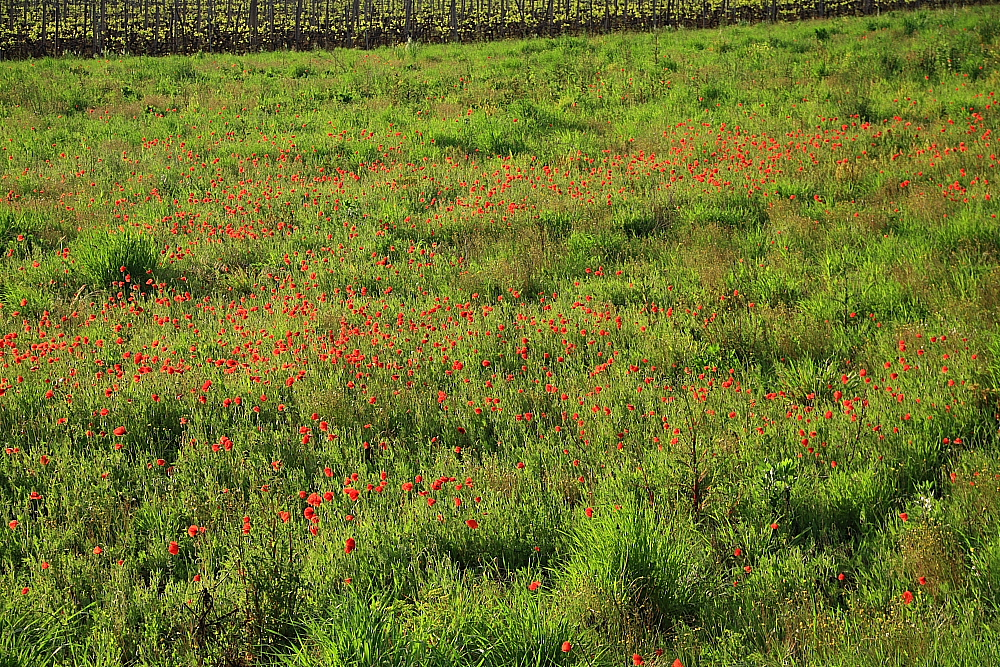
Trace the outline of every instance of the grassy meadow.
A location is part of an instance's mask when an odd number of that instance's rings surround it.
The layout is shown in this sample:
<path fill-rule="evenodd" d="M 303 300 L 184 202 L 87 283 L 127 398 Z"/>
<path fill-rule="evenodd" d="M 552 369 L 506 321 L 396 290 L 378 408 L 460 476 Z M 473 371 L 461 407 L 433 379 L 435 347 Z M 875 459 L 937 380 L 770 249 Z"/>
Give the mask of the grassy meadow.
<path fill-rule="evenodd" d="M 0 665 L 441 666 L 983 665 L 1000 663 L 1000 445 L 1000 223 L 996 201 L 1000 12 L 979 8 L 797 23 L 357 51 L 0 62 L 0 510 Z"/>

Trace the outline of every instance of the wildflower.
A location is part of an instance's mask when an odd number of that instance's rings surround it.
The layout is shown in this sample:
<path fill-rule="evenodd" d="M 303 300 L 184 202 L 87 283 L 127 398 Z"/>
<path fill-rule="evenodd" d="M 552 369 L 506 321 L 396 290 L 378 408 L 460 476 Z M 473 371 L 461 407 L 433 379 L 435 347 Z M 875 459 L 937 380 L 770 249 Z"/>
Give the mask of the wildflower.
<path fill-rule="evenodd" d="M 776 531 L 777 530 L 780 528 L 779 524 L 775 522 L 770 525 L 771 529 Z"/>
<path fill-rule="evenodd" d="M 113 431 L 113 434 L 118 437 L 124 436 L 127 432 L 126 428 L 123 426 L 118 426 L 120 427 L 116 427 Z"/>
<path fill-rule="evenodd" d="M 900 519 L 905 522 L 908 521 L 908 514 L 904 512 L 899 514 Z"/>
<path fill-rule="evenodd" d="M 356 547 L 356 540 L 353 538 L 347 538 L 345 545 L 345 554 L 350 554 Z"/>
<path fill-rule="evenodd" d="M 197 525 L 192 525 L 187 529 L 188 535 L 192 538 L 196 537 L 198 535 L 199 529 Z"/>
<path fill-rule="evenodd" d="M 103 549 L 99 546 L 95 546 L 93 550 L 94 555 L 99 555 L 103 553 Z"/>
<path fill-rule="evenodd" d="M 594 509 L 591 507 L 587 507 L 585 510 L 585 514 L 588 518 L 592 518 L 594 514 Z"/>
<path fill-rule="evenodd" d="M 645 664 L 643 657 L 639 654 L 633 654 L 632 659 L 633 665 L 638 666 Z"/>
<path fill-rule="evenodd" d="M 479 526 L 478 522 L 474 519 L 470 519 L 466 521 L 467 526 L 471 529 L 477 529 Z"/>
<path fill-rule="evenodd" d="M 8 524 L 11 530 L 15 530 L 19 526 L 19 522 L 16 520 L 11 520 Z"/>
<path fill-rule="evenodd" d="M 902 595 L 903 602 L 908 605 L 912 603 L 914 598 L 913 593 L 907 590 Z"/>
<path fill-rule="evenodd" d="M 528 589 L 532 591 L 536 591 L 541 585 L 541 582 L 537 581 L 533 581 L 528 585 Z"/>
<path fill-rule="evenodd" d="M 561 648 L 562 648 L 562 652 L 567 653 L 571 651 L 573 647 L 573 645 L 568 641 L 564 641 Z"/>
<path fill-rule="evenodd" d="M 167 549 L 173 557 L 181 552 L 181 546 L 175 542 L 171 542 L 169 547 Z"/>

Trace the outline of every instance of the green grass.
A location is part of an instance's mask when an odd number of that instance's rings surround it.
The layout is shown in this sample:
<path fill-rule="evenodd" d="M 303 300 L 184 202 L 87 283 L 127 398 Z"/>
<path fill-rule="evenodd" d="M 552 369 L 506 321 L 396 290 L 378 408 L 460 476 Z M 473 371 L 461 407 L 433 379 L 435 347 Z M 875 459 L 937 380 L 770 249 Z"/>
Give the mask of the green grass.
<path fill-rule="evenodd" d="M 998 663 L 995 614 L 1000 604 L 1000 470 L 996 437 L 1000 372 L 1000 249 L 994 194 L 997 12 L 988 8 L 712 30 L 351 51 L 150 59 L 33 61 L 0 65 L 0 304 L 0 422 L 4 438 L 0 469 L 0 665 L 625 665 L 636 655 L 652 665 L 974 665 Z"/>

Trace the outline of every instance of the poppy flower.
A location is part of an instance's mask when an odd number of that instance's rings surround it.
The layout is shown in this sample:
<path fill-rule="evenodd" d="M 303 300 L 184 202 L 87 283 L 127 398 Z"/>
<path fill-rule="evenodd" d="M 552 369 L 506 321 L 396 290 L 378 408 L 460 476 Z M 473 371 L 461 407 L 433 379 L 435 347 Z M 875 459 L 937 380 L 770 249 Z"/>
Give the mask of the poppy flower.
<path fill-rule="evenodd" d="M 16 520 L 11 520 L 8 525 L 9 525 L 10 529 L 13 530 L 17 529 L 19 522 Z"/>
<path fill-rule="evenodd" d="M 175 556 L 179 554 L 179 544 L 175 541 L 171 541 L 168 550 L 170 554 Z"/>
<path fill-rule="evenodd" d="M 347 538 L 345 545 L 345 554 L 350 554 L 356 547 L 356 540 L 353 538 Z"/>
<path fill-rule="evenodd" d="M 905 522 L 908 521 L 908 514 L 904 512 L 899 514 L 900 519 Z"/>
<path fill-rule="evenodd" d="M 902 595 L 903 602 L 908 605 L 912 603 L 914 598 L 913 593 L 909 591 L 905 591 Z"/>
<path fill-rule="evenodd" d="M 467 526 L 471 529 L 477 529 L 479 526 L 479 522 L 474 519 L 470 519 L 466 521 Z"/>
<path fill-rule="evenodd" d="M 188 535 L 192 538 L 196 537 L 198 535 L 199 529 L 197 525 L 191 525 L 187 530 Z"/>
<path fill-rule="evenodd" d="M 564 641 L 561 648 L 563 653 L 567 653 L 571 651 L 573 647 L 573 645 L 568 641 Z"/>
<path fill-rule="evenodd" d="M 680 659 L 676 658 L 671 667 L 684 667 L 684 666 Z"/>
<path fill-rule="evenodd" d="M 120 437 L 126 434 L 127 432 L 126 428 L 123 426 L 118 426 L 120 427 L 116 427 L 113 431 L 113 434 L 118 437 Z"/>
<path fill-rule="evenodd" d="M 532 591 L 536 591 L 541 585 L 541 582 L 537 581 L 533 581 L 528 585 L 528 589 Z"/>
<path fill-rule="evenodd" d="M 639 666 L 645 664 L 643 657 L 639 654 L 633 654 L 632 659 L 633 665 Z"/>
<path fill-rule="evenodd" d="M 94 555 L 99 555 L 103 553 L 103 549 L 99 546 L 95 546 L 93 550 Z"/>
<path fill-rule="evenodd" d="M 772 523 L 771 525 L 771 529 L 774 530 L 778 530 L 780 526 L 779 525 L 778 523 Z"/>
<path fill-rule="evenodd" d="M 585 514 L 588 518 L 592 518 L 594 514 L 594 509 L 591 507 L 587 507 L 585 510 Z"/>

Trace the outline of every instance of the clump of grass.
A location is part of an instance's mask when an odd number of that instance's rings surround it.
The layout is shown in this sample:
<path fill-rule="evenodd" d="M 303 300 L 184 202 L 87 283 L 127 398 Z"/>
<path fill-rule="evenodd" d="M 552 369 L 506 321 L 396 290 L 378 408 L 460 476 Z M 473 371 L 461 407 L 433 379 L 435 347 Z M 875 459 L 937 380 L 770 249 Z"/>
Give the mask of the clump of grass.
<path fill-rule="evenodd" d="M 160 253 L 152 239 L 131 231 L 119 230 L 105 232 L 97 231 L 85 235 L 77 239 L 73 253 L 76 259 L 78 269 L 91 288 L 100 290 L 112 287 L 134 286 L 137 291 L 147 290 L 146 283 L 152 272 L 157 267 Z"/>

